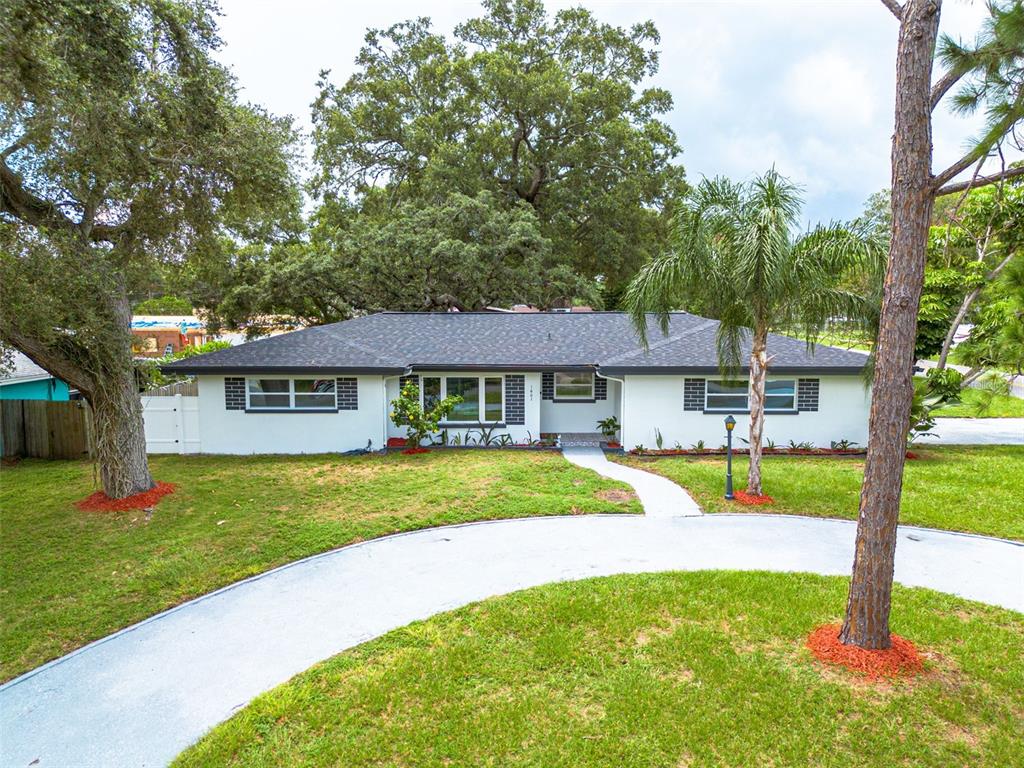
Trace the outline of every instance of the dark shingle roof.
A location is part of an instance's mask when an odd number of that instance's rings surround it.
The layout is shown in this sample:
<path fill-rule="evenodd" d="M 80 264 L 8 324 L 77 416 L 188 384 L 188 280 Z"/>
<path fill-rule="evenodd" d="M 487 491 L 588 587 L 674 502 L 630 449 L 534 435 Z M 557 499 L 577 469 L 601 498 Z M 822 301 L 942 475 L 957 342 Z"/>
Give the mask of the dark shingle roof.
<path fill-rule="evenodd" d="M 420 313 L 386 312 L 342 322 L 295 331 L 165 365 L 167 372 L 195 374 L 245 372 L 400 373 L 408 368 L 526 370 L 598 367 L 610 375 L 629 373 L 712 373 L 717 371 L 716 336 L 718 322 L 686 313 L 672 313 L 668 336 L 663 336 L 653 316 L 648 320 L 650 349 L 642 349 L 628 315 L 612 312 L 571 313 Z M 818 345 L 812 354 L 803 341 L 773 334 L 768 343 L 772 372 L 860 372 L 867 358 L 855 352 Z"/>

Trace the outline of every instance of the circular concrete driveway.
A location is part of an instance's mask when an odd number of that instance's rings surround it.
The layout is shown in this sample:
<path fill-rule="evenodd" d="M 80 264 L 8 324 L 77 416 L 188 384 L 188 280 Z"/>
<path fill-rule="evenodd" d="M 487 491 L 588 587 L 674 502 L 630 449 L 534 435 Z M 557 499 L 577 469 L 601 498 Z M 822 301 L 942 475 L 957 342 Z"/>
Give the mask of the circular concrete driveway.
<path fill-rule="evenodd" d="M 844 575 L 849 573 L 855 528 L 853 522 L 778 516 L 721 514 L 701 517 L 592 516 L 512 520 L 424 530 L 358 544 L 285 566 L 183 605 L 61 658 L 0 688 L 0 747 L 3 766 L 54 768 L 98 766 L 160 766 L 256 696 L 323 659 L 397 627 L 479 599 L 545 583 L 630 572 L 712 569 L 758 569 Z M 903 584 L 927 587 L 1024 612 L 1024 546 L 1008 541 L 912 528 L 900 528 L 895 577 Z"/>

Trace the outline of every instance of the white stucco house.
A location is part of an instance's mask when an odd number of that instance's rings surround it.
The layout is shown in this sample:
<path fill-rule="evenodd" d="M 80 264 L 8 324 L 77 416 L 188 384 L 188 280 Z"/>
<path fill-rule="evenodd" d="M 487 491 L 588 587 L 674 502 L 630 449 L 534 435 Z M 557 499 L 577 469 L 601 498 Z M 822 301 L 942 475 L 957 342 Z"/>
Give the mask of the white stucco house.
<path fill-rule="evenodd" d="M 338 452 L 367 447 L 382 448 L 390 437 L 405 437 L 405 428 L 390 421 L 390 405 L 405 380 L 416 379 L 424 398 L 460 394 L 463 400 L 444 425 L 450 437 L 487 428 L 518 443 L 549 434 L 598 433 L 597 421 L 613 415 L 620 421 L 622 445 L 654 447 L 658 430 L 665 446 L 720 445 L 724 440 L 723 418 L 730 413 L 737 418 L 736 435 L 746 435 L 747 383 L 726 381 L 719 371 L 716 352 L 717 322 L 687 313 L 673 313 L 667 336 L 649 318 L 649 349 L 643 349 L 627 315 L 611 312 L 563 313 L 440 313 L 384 312 L 339 323 L 300 330 L 169 364 L 164 371 L 197 376 L 200 452 L 221 454 Z M 866 444 L 870 393 L 861 380 L 864 355 L 822 345 L 810 350 L 801 340 L 771 336 L 765 436 L 782 446 L 792 440 L 827 447 L 837 439 Z"/>

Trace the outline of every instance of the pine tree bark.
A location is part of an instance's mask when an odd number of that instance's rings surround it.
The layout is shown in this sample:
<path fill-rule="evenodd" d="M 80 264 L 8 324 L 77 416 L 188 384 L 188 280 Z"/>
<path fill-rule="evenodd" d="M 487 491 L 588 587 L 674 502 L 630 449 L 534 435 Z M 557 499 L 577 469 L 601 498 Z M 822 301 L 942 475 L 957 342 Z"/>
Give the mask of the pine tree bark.
<path fill-rule="evenodd" d="M 762 327 L 755 327 L 753 334 L 750 362 L 749 411 L 750 420 L 749 429 L 749 460 L 747 493 L 754 495 L 762 495 L 761 463 L 764 419 L 765 385 L 767 366 L 767 330 Z"/>
<path fill-rule="evenodd" d="M 889 617 L 897 528 L 913 388 L 914 350 L 918 310 L 923 281 L 928 232 L 934 196 L 931 168 L 931 75 L 942 0 L 907 0 L 902 9 L 897 55 L 895 128 L 892 151 L 892 201 L 893 225 L 878 336 L 864 480 L 861 493 L 853 569 L 846 613 L 840 636 L 842 642 L 871 650 L 890 647 Z"/>

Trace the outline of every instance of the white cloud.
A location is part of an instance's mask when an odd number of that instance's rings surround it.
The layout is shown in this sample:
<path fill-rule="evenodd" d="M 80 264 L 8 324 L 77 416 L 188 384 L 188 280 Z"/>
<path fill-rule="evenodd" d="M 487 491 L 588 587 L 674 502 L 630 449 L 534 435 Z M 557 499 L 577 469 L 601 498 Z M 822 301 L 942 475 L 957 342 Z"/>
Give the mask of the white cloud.
<path fill-rule="evenodd" d="M 786 102 L 799 116 L 844 129 L 851 127 L 861 128 L 874 122 L 877 90 L 872 84 L 864 66 L 836 49 L 817 52 L 802 58 L 792 65 L 784 79 L 782 88 Z"/>

